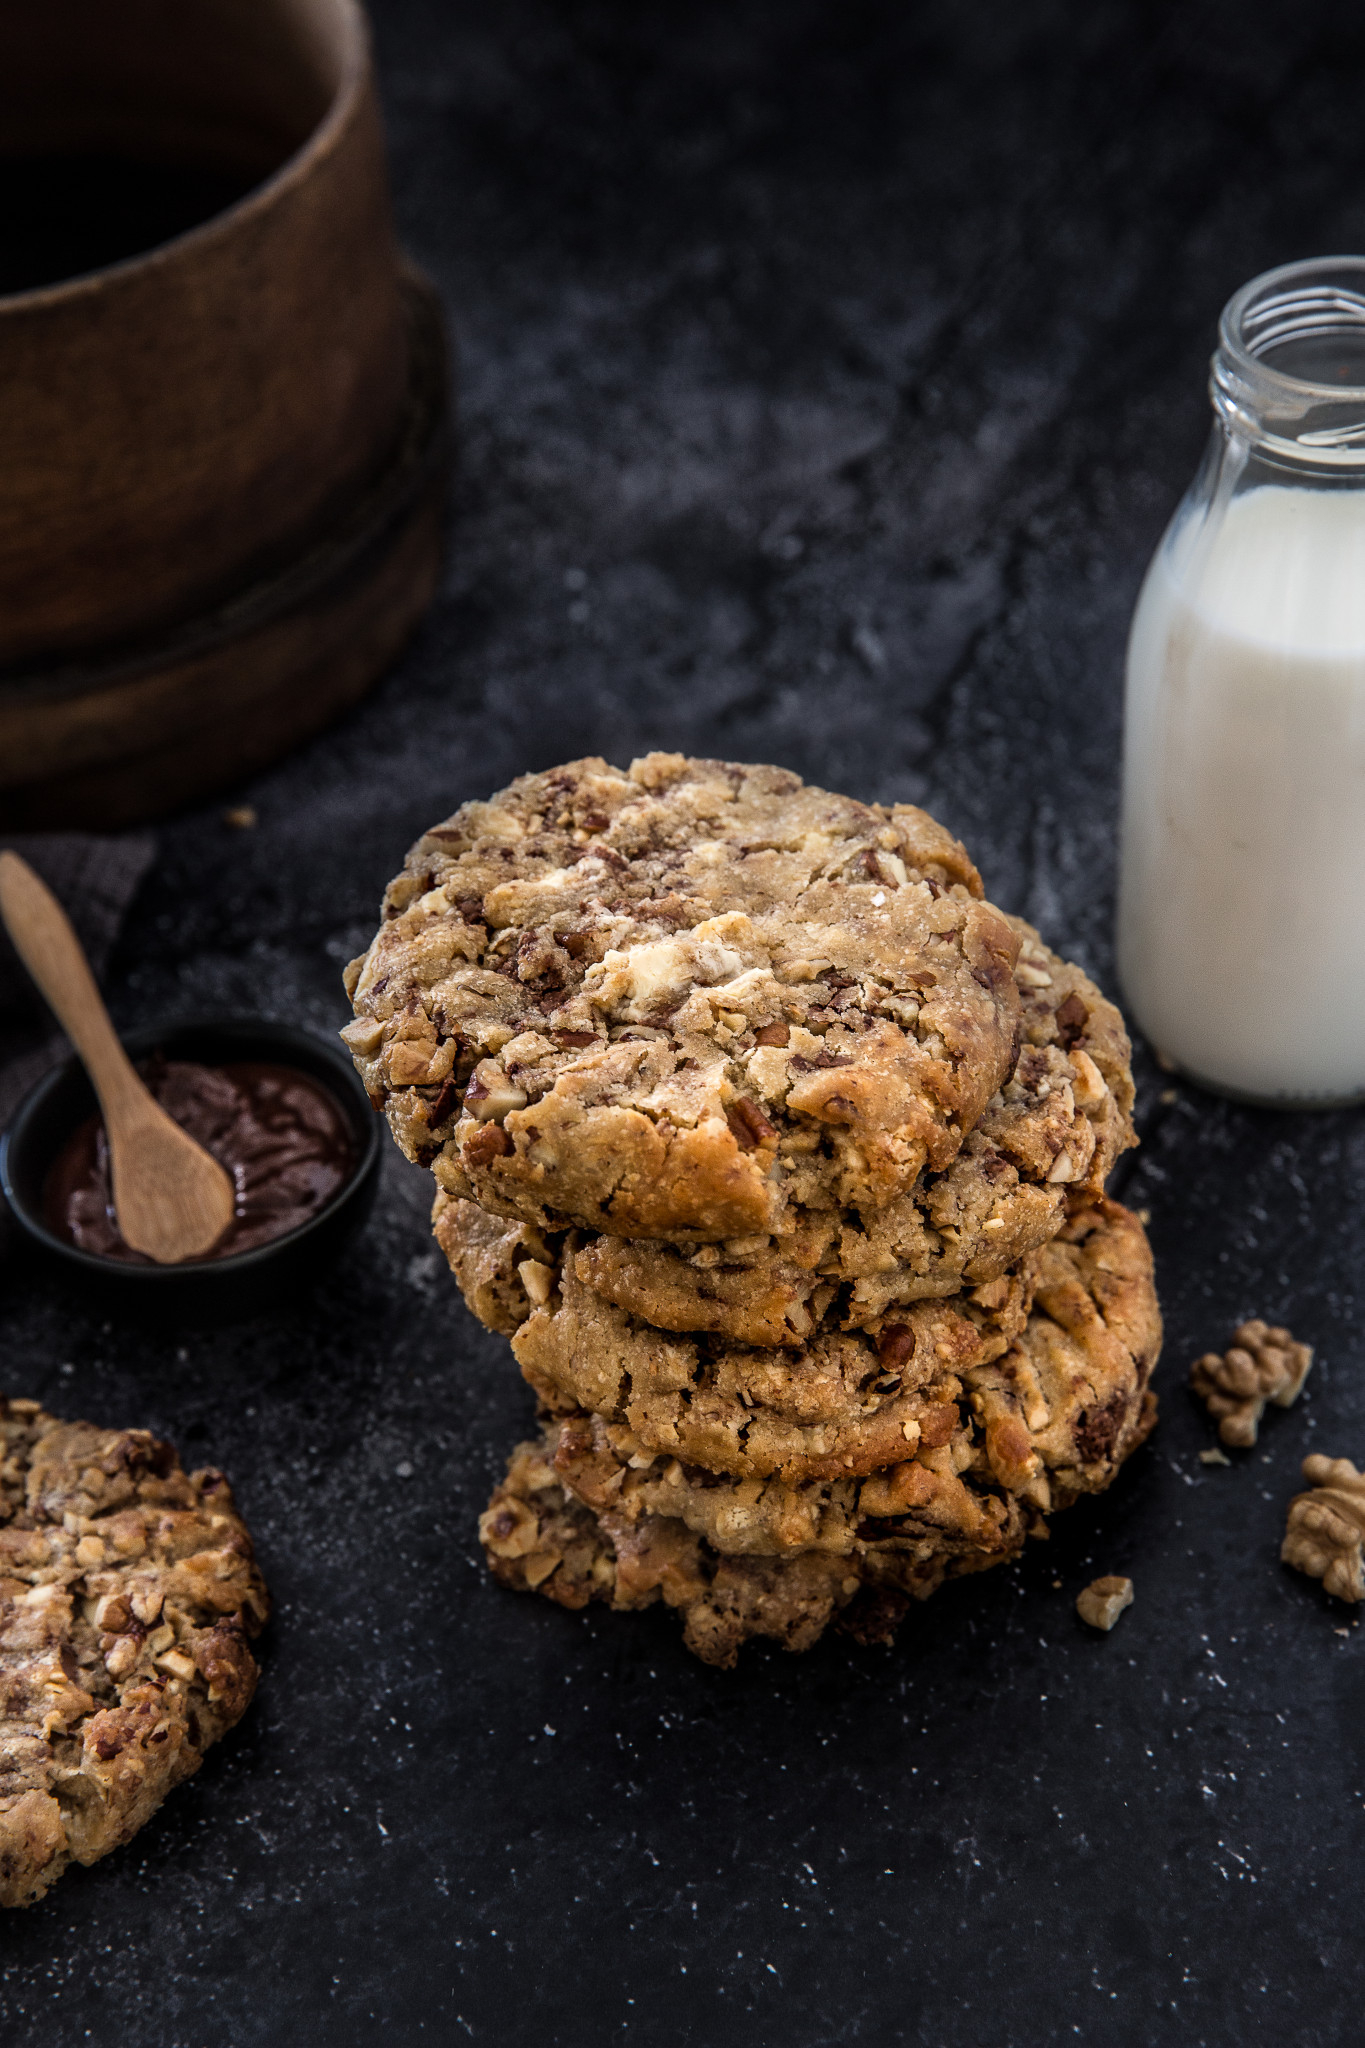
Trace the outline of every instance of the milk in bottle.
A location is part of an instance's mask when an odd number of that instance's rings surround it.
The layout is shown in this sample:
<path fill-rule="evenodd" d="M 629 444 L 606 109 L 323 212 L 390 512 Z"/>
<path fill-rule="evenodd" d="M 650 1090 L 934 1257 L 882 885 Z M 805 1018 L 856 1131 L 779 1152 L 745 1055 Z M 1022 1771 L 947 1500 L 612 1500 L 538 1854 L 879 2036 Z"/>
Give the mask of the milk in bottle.
<path fill-rule="evenodd" d="M 1120 977 L 1136 1020 L 1159 1051 L 1194 1077 L 1234 1094 L 1287 1105 L 1337 1102 L 1365 1095 L 1365 258 L 1289 267 L 1244 289 L 1225 312 L 1213 390 L 1219 417 L 1209 461 L 1154 558 L 1133 621 L 1128 655 L 1119 936 Z"/>

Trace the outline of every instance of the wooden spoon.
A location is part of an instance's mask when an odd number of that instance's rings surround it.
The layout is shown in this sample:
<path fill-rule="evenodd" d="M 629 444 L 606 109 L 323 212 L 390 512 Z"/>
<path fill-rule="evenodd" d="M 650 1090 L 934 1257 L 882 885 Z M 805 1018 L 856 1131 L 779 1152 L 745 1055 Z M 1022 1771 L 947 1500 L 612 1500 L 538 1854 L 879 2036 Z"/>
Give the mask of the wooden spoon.
<path fill-rule="evenodd" d="M 235 1210 L 234 1185 L 226 1171 L 159 1106 L 136 1073 L 115 1034 L 82 948 L 60 904 L 28 864 L 11 851 L 0 852 L 0 913 L 17 950 L 83 1060 L 99 1101 L 108 1138 L 114 1205 L 120 1232 L 126 1244 L 161 1264 L 175 1264 L 206 1253 L 229 1225 Z"/>

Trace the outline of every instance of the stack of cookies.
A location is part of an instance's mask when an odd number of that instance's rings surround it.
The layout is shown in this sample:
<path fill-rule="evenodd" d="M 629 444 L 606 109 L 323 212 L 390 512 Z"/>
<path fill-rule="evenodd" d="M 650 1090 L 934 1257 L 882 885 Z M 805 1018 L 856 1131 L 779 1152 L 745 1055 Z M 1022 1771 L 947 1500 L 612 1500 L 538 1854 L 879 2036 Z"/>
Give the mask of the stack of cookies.
<path fill-rule="evenodd" d="M 1161 1337 L 1149 1252 L 1139 1220 L 1102 1193 L 1112 1162 L 1133 1140 L 1128 1040 L 1115 1007 L 1025 924 L 991 907 L 966 850 L 920 809 L 861 805 L 772 769 L 654 754 L 622 772 L 595 758 L 522 779 L 422 836 L 387 894 L 383 928 L 346 975 L 357 1018 L 343 1035 L 403 1151 L 436 1174 L 435 1230 L 471 1310 L 510 1344 L 540 1403 L 539 1435 L 517 1447 L 480 1527 L 494 1575 L 569 1606 L 666 1604 L 681 1611 L 690 1648 L 725 1666 L 750 1635 L 805 1649 L 833 1618 L 863 1640 L 888 1640 L 910 1599 L 1015 1555 L 1055 1510 L 1106 1486 L 1155 1419 L 1148 1380 Z"/>

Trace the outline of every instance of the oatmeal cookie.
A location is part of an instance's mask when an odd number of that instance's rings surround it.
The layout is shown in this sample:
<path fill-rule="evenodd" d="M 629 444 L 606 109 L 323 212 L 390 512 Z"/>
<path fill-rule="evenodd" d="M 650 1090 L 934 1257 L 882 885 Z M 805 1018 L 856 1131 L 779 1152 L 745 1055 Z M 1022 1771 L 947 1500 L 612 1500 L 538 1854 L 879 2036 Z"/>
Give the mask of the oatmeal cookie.
<path fill-rule="evenodd" d="M 648 1515 L 677 1519 L 726 1554 L 776 1555 L 815 1549 L 846 1556 L 911 1530 L 983 1555 L 1017 1542 L 1032 1519 L 1109 1485 L 1121 1464 L 1151 1428 L 1156 1406 L 1146 1389 L 1160 1338 L 1145 1244 L 1136 1220 L 1113 1204 L 1116 1213 L 1044 1257 L 1037 1304 L 1023 1336 L 996 1367 L 968 1368 L 928 1389 L 922 1403 L 940 1424 L 892 1466 L 866 1476 L 804 1481 L 724 1475 L 647 1448 L 629 1425 L 586 1412 L 546 1420 L 546 1441 L 561 1483 L 591 1511 L 633 1521 Z M 938 1419 L 950 1399 L 956 1413 Z"/>
<path fill-rule="evenodd" d="M 900 1298 L 870 1301 L 856 1287 L 820 1273 L 802 1272 L 803 1293 L 799 1297 L 783 1261 L 754 1249 L 726 1247 L 723 1259 L 692 1265 L 677 1249 L 575 1232 L 554 1233 L 489 1215 L 475 1204 L 437 1194 L 433 1230 L 469 1307 L 489 1329 L 513 1337 L 538 1307 L 558 1304 L 566 1286 L 583 1288 L 654 1330 L 676 1334 L 705 1333 L 742 1345 L 803 1349 L 822 1334 L 859 1329 L 878 1339 L 886 1324 L 922 1308 L 918 1328 L 936 1327 L 927 1304 L 943 1297 L 949 1307 L 962 1294 L 974 1310 L 1003 1307 L 1010 1298 L 1010 1283 L 1028 1270 L 1028 1252 L 998 1274 L 944 1296 L 944 1291 L 906 1285 Z M 647 1266 L 633 1256 L 643 1251 L 655 1255 Z"/>
<path fill-rule="evenodd" d="M 225 1478 L 210 1468 L 186 1476 L 172 1448 L 147 1432 L 57 1421 L 29 1400 L 0 1401 L 0 1905 L 23 1906 L 40 1899 L 73 1860 L 87 1865 L 128 1840 L 150 1818 L 171 1788 L 197 1771 L 206 1749 L 242 1716 L 255 1690 L 257 1668 L 246 1638 L 257 1633 L 268 1612 L 268 1598 Z"/>
<path fill-rule="evenodd" d="M 703 1243 L 772 1232 L 795 1197 L 870 1213 L 909 1190 L 924 1167 L 943 1171 L 1013 1068 L 1021 1022 L 1015 969 L 1020 935 L 989 905 L 965 850 L 920 809 L 864 805 L 804 784 L 788 771 L 651 754 L 624 773 L 595 758 L 520 779 L 488 803 L 471 803 L 420 839 L 386 897 L 384 926 L 345 977 L 357 1016 L 343 1035 L 406 1155 L 432 1167 L 446 1192 L 534 1224 Z"/>
<path fill-rule="evenodd" d="M 538 1591 L 572 1609 L 597 1599 L 622 1610 L 662 1601 L 683 1613 L 686 1645 L 705 1661 L 730 1666 L 745 1639 L 765 1635 L 796 1651 L 808 1648 L 833 1618 L 864 1641 L 888 1641 L 911 1598 L 926 1599 L 945 1579 L 989 1568 L 1016 1555 L 1028 1536 L 1045 1534 L 1047 1514 L 1107 1485 L 1153 1427 L 1157 1405 L 1147 1385 L 1160 1343 L 1160 1322 L 1142 1226 L 1117 1204 L 1105 1202 L 1069 1223 L 1038 1289 L 1046 1302 L 999 1368 L 963 1374 L 953 1432 L 943 1443 L 866 1477 L 793 1482 L 722 1476 L 648 1450 L 631 1429 L 588 1414 L 544 1418 L 540 1440 L 519 1445 L 479 1527 L 492 1572 L 507 1586 Z"/>
<path fill-rule="evenodd" d="M 970 1416 L 960 1410 L 947 1445 L 924 1451 L 918 1464 L 916 1507 L 902 1509 L 883 1526 L 860 1503 L 865 1490 L 875 1505 L 900 1466 L 866 1477 L 821 1480 L 739 1479 L 645 1450 L 629 1428 L 582 1411 L 567 1417 L 543 1416 L 541 1449 L 567 1492 L 596 1516 L 609 1518 L 614 1529 L 658 1517 L 678 1522 L 726 1556 L 787 1557 L 810 1550 L 844 1558 L 861 1555 L 881 1531 L 905 1539 L 913 1520 L 918 1538 L 928 1539 L 930 1556 L 949 1548 L 992 1550 L 1021 1542 L 1028 1523 L 1028 1503 L 996 1499 L 988 1472 L 982 1484 L 972 1478 L 973 1438 Z"/>
<path fill-rule="evenodd" d="M 623 1611 L 663 1602 L 683 1613 L 685 1644 L 705 1662 L 729 1669 L 744 1640 L 763 1635 L 796 1652 L 811 1648 L 839 1607 L 856 1595 L 860 1582 L 849 1562 L 814 1553 L 785 1560 L 721 1557 L 681 1522 L 655 1518 L 618 1526 L 598 1519 L 562 1487 L 543 1445 L 529 1442 L 518 1446 L 479 1526 L 492 1574 L 512 1590 L 537 1590 L 566 1608 L 579 1609 L 596 1599 Z"/>
<path fill-rule="evenodd" d="M 722 1551 L 680 1517 L 635 1511 L 621 1501 L 594 1513 L 567 1485 L 558 1465 L 559 1430 L 552 1425 L 540 1441 L 519 1445 L 480 1522 L 480 1534 L 493 1575 L 510 1589 L 538 1591 L 568 1609 L 580 1609 L 595 1599 L 621 1611 L 663 1603 L 681 1612 L 685 1645 L 705 1663 L 732 1668 L 744 1641 L 763 1636 L 794 1652 L 808 1650 L 833 1620 L 860 1641 L 890 1643 L 912 1599 L 925 1600 L 945 1582 L 1010 1560 L 1030 1533 L 1044 1533 L 1044 1518 L 1002 1491 L 978 1496 L 959 1481 L 926 1493 L 919 1508 L 882 1521 L 864 1520 L 848 1553 L 820 1548 L 775 1553 Z"/>
<path fill-rule="evenodd" d="M 957 1376 L 972 1374 L 972 1391 L 999 1419 L 998 1446 L 1012 1441 L 1013 1418 L 1026 1404 L 1028 1429 L 1049 1430 L 1047 1462 L 1059 1470 L 1103 1456 L 1124 1425 L 1133 1360 L 1153 1362 L 1161 1339 L 1149 1250 L 1138 1220 L 1103 1197 L 1071 1217 L 1053 1242 L 1028 1256 L 1014 1272 L 950 1298 L 912 1303 L 866 1330 L 824 1329 L 800 1347 L 748 1347 L 710 1334 L 665 1334 L 604 1300 L 578 1280 L 571 1251 L 556 1272 L 535 1260 L 546 1300 L 520 1324 L 511 1343 L 524 1375 L 547 1407 L 567 1413 L 582 1408 L 630 1426 L 643 1448 L 741 1477 L 837 1478 L 871 1472 L 904 1457 L 907 1442 L 931 1448 L 949 1441 Z M 1081 1428 L 1088 1456 L 1068 1458 L 1073 1428 Z M 1092 1414 L 1091 1390 L 1101 1387 L 1114 1405 Z M 1045 1315 L 1025 1323 L 1035 1299 Z"/>
<path fill-rule="evenodd" d="M 956 1373 L 1000 1356 L 1024 1327 L 1033 1295 L 1034 1253 L 1016 1272 L 947 1299 L 913 1303 L 868 1330 L 822 1330 L 800 1347 L 754 1347 L 703 1334 L 665 1334 L 602 1299 L 577 1280 L 570 1261 L 561 1268 L 559 1291 L 521 1325 L 511 1344 L 524 1376 L 547 1407 L 569 1412 L 581 1407 L 627 1423 L 646 1447 L 737 1475 L 829 1478 L 868 1472 L 904 1456 L 907 1444 L 945 1442 L 956 1420 Z"/>
<path fill-rule="evenodd" d="M 922 1172 L 912 1191 L 870 1215 L 788 1206 L 781 1235 L 697 1247 L 601 1235 L 576 1238 L 571 1256 L 580 1283 L 656 1328 L 675 1332 L 706 1331 L 748 1344 L 800 1346 L 822 1325 L 851 1329 L 876 1325 L 896 1307 L 993 1281 L 1054 1235 L 1076 1198 L 1099 1192 L 1119 1152 L 1134 1142 L 1129 1046 L 1120 1015 L 1078 969 L 1056 958 L 1022 920 L 1011 920 L 1023 941 L 1017 972 L 1024 1037 L 1011 1077 L 944 1173 Z M 566 1237 L 524 1222 L 497 1223 L 474 1205 L 438 1189 L 432 1216 L 435 1233 L 475 1313 L 492 1328 L 511 1335 L 557 1283 Z"/>
<path fill-rule="evenodd" d="M 1001 1485 L 1028 1493 L 1045 1509 L 1058 1510 L 1084 1494 L 1105 1490 L 1119 1465 L 1154 1426 L 1157 1404 L 1148 1384 L 1162 1344 L 1162 1323 L 1149 1244 L 1138 1216 L 1110 1199 L 1102 1197 L 1076 1213 L 1038 1255 L 1033 1310 L 1025 1329 L 1004 1357 L 975 1369 L 971 1376 L 971 1403 L 982 1427 L 989 1469 Z"/>

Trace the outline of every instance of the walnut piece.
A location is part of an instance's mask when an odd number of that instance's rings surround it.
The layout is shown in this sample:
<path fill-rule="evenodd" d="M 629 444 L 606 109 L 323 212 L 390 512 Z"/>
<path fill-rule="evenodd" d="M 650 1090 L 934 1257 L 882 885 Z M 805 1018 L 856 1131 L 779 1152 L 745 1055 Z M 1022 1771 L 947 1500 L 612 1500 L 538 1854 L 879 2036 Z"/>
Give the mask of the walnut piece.
<path fill-rule="evenodd" d="M 1112 1629 L 1123 1611 L 1134 1602 L 1134 1590 L 1132 1580 L 1124 1576 L 1105 1575 L 1091 1582 L 1078 1596 L 1076 1606 L 1080 1618 L 1093 1628 L 1106 1632 Z"/>
<path fill-rule="evenodd" d="M 1282 1560 L 1296 1569 L 1321 1580 L 1326 1591 L 1345 1601 L 1360 1602 L 1365 1596 L 1365 1573 L 1362 1569 L 1362 1542 L 1365 1537 L 1365 1477 L 1350 1460 L 1315 1454 L 1304 1459 L 1302 1471 L 1312 1490 L 1295 1496 L 1289 1505 L 1287 1529 L 1281 1553 Z"/>
<path fill-rule="evenodd" d="M 1284 1408 L 1291 1406 L 1301 1391 L 1312 1363 L 1312 1347 L 1296 1342 L 1288 1330 L 1256 1319 L 1244 1323 L 1234 1332 L 1232 1343 L 1223 1355 L 1207 1353 L 1191 1367 L 1191 1387 L 1219 1424 L 1219 1433 L 1224 1443 L 1246 1450 L 1256 1443 L 1259 1421 L 1269 1400 Z"/>

